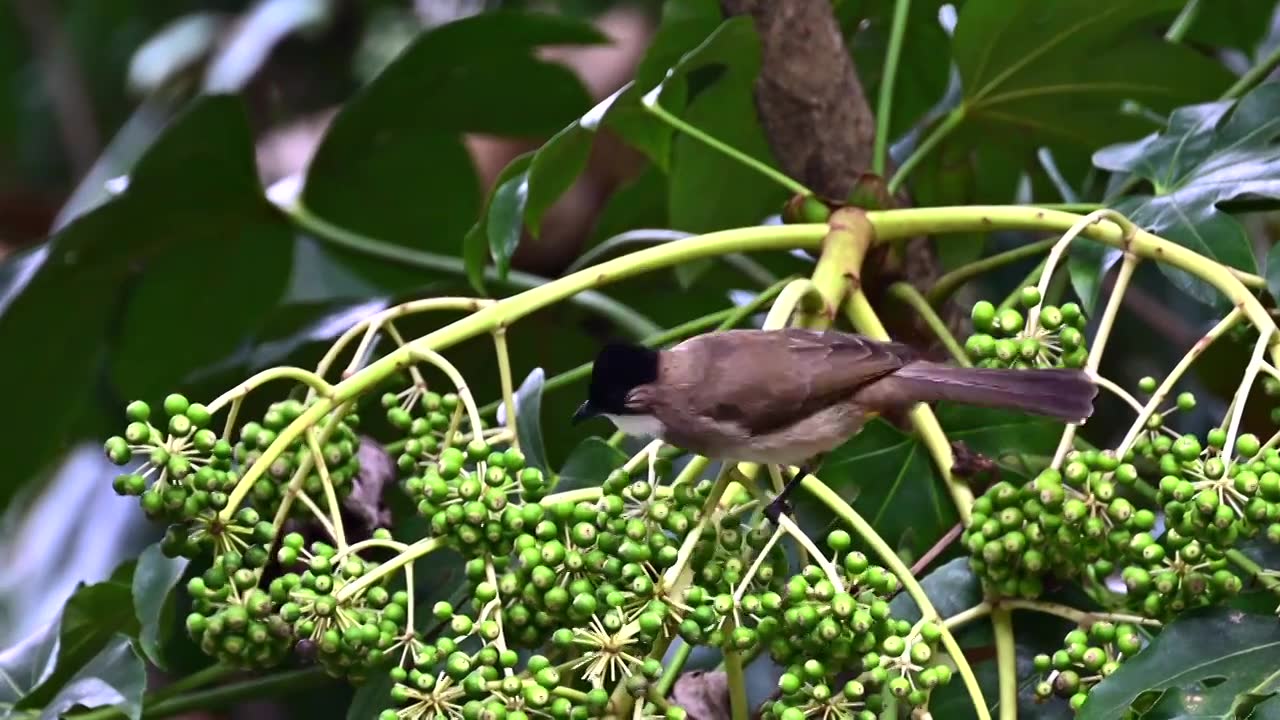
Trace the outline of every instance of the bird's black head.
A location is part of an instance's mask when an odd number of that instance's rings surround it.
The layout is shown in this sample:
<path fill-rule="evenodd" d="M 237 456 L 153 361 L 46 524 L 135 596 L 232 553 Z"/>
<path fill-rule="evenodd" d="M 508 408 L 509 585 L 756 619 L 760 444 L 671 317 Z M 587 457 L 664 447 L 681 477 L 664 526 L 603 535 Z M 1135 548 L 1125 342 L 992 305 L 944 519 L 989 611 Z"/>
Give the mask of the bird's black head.
<path fill-rule="evenodd" d="M 578 408 L 573 417 L 574 423 L 602 414 L 623 415 L 629 413 L 625 405 L 626 396 L 634 387 L 655 381 L 658 376 L 658 353 L 654 350 L 633 344 L 609 344 L 600 351 L 594 362 L 587 400 Z"/>

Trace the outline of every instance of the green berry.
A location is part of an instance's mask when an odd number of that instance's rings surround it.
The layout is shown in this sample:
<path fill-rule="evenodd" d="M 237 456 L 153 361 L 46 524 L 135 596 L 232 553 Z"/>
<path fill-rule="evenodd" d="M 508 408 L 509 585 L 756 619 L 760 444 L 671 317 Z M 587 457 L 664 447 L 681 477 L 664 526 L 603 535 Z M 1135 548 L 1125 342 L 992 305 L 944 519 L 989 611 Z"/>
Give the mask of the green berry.
<path fill-rule="evenodd" d="M 184 414 L 187 410 L 190 404 L 186 397 L 180 394 L 169 394 L 162 403 L 166 413 L 171 417 Z"/>
<path fill-rule="evenodd" d="M 1029 286 L 1022 288 L 1019 294 L 1019 300 L 1022 305 L 1029 309 L 1040 303 L 1041 299 L 1041 294 L 1038 288 L 1034 286 Z"/>
<path fill-rule="evenodd" d="M 983 300 L 974 304 L 972 309 L 971 318 L 975 329 L 982 332 L 989 332 L 994 329 L 994 323 L 996 315 L 996 308 L 990 301 Z"/>

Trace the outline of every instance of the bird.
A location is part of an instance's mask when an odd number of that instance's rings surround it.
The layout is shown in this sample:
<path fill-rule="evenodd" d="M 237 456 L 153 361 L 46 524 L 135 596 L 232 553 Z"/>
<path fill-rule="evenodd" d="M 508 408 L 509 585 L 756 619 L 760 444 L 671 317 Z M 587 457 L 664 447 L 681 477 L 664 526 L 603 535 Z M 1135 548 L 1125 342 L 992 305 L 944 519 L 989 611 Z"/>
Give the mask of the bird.
<path fill-rule="evenodd" d="M 800 480 L 818 468 L 826 455 L 857 434 L 867 422 L 880 415 L 899 414 L 919 404 L 946 401 L 982 407 L 1025 412 L 1079 425 L 1091 417 L 1099 387 L 1085 370 L 1060 368 L 971 368 L 926 359 L 910 345 L 848 332 L 790 327 L 781 329 L 740 329 L 713 331 L 692 337 L 664 350 L 631 343 L 607 343 L 594 359 L 586 398 L 570 418 L 573 425 L 601 415 L 628 436 L 653 439 L 716 460 L 800 468 L 765 510 L 774 524 L 787 508 L 787 497 Z"/>

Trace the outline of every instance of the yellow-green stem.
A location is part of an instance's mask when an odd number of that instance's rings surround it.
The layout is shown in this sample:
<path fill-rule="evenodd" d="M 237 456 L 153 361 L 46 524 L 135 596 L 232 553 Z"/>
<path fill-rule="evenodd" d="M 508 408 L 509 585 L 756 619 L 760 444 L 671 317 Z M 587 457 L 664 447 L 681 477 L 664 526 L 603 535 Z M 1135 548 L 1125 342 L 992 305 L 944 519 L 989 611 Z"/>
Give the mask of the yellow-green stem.
<path fill-rule="evenodd" d="M 890 194 L 896 194 L 912 171 L 952 132 L 961 124 L 965 117 L 964 105 L 960 105 L 947 114 L 917 146 L 914 150 L 892 176 L 888 183 L 888 190 Z"/>
<path fill-rule="evenodd" d="M 1165 40 L 1174 43 L 1179 43 L 1184 39 L 1198 16 L 1200 10 L 1201 0 L 1188 0 L 1184 7 L 1165 34 Z"/>
<path fill-rule="evenodd" d="M 741 654 L 735 650 L 724 650 L 724 661 L 730 697 L 731 720 L 748 720 L 750 712 L 745 676 Z"/>
<path fill-rule="evenodd" d="M 1150 626 L 1158 626 L 1162 624 L 1157 620 L 1138 615 L 1122 613 L 1084 611 L 1058 603 L 1045 601 L 1008 598 L 999 600 L 999 607 L 1011 610 L 1024 610 L 1053 615 L 1069 620 L 1083 626 L 1099 621 L 1134 624 Z"/>
<path fill-rule="evenodd" d="M 1018 684 L 1016 647 L 1011 613 L 1008 609 L 996 607 L 991 611 L 997 657 L 999 697 L 999 720 L 1017 720 L 1018 714 Z"/>
<path fill-rule="evenodd" d="M 499 368 L 500 384 L 507 428 L 511 434 L 511 446 L 519 451 L 519 439 L 516 422 L 516 409 L 514 399 L 514 387 L 509 355 L 507 348 L 505 327 L 499 327 L 492 332 Z"/>
<path fill-rule="evenodd" d="M 444 538 L 434 537 L 427 537 L 412 543 L 395 557 L 376 566 L 373 570 L 341 588 L 335 595 L 335 600 L 340 604 L 345 601 L 357 596 L 365 590 L 396 571 L 410 564 L 420 558 L 445 546 Z"/>
<path fill-rule="evenodd" d="M 1127 289 L 1140 259 L 1132 253 L 1126 253 L 1122 262 L 1090 348 L 1085 370 L 1089 375 L 1096 376 L 1110 335 Z M 1068 452 L 1072 447 L 1078 426 L 1069 422 L 1064 429 L 1051 466 L 1059 469 Z M 1033 331 L 1027 336 L 1035 336 Z M 1039 312 L 1035 308 L 1031 312 Z"/>
<path fill-rule="evenodd" d="M 962 523 L 967 524 L 975 497 L 968 485 L 956 479 L 951 472 L 954 461 L 951 447 L 933 411 L 927 405 L 919 404 L 910 411 L 910 418 L 923 443 L 930 454 L 953 500 Z M 851 321 L 858 330 L 870 337 L 885 340 L 890 339 L 887 332 L 872 308 L 864 293 L 858 288 L 850 297 L 847 306 L 847 313 Z"/>
<path fill-rule="evenodd" d="M 323 451 L 318 441 L 316 428 L 312 427 L 307 432 L 307 440 L 309 449 L 314 458 L 313 462 L 318 472 L 329 508 L 329 512 L 335 544 L 339 553 L 346 548 L 347 544 L 341 511 L 333 482 L 323 455 Z"/>
<path fill-rule="evenodd" d="M 960 612 L 945 619 L 942 623 L 944 627 L 953 631 L 975 620 L 985 617 L 991 613 L 992 607 L 989 602 L 983 601 L 977 605 Z"/>
<path fill-rule="evenodd" d="M 801 183 L 765 163 L 734 148 L 693 126 L 662 108 L 658 101 L 659 93 L 655 90 L 644 96 L 642 103 L 652 114 L 675 129 L 686 134 L 730 158 L 758 172 L 794 194 L 807 196 L 814 194 Z"/>
<path fill-rule="evenodd" d="M 1120 213 L 1107 209 L 1101 209 L 1093 212 L 1077 221 L 1054 245 L 1045 263 L 1038 285 L 1040 301 L 1027 312 L 1026 336 L 1034 336 L 1039 322 L 1039 314 L 1049 294 L 1049 286 L 1057 266 L 1065 255 L 1071 243 L 1089 226 L 1099 223 L 1104 219 L 1109 220 L 1122 229 L 1124 238 L 1131 238 L 1136 231 L 1136 226 Z"/>
<path fill-rule="evenodd" d="M 790 282 L 778 296 L 766 317 L 763 327 L 770 328 L 782 328 L 793 315 L 799 313 L 798 325 L 805 325 L 805 313 L 822 308 L 823 298 L 814 282 L 808 278 L 800 278 Z"/>
<path fill-rule="evenodd" d="M 446 273 L 462 278 L 467 275 L 463 259 L 418 250 L 368 237 L 320 218 L 299 204 L 280 207 L 296 225 L 330 244 L 404 266 Z M 566 300 L 609 319 L 633 337 L 642 337 L 661 331 L 660 327 L 644 316 L 627 306 L 599 292 L 585 291 Z M 547 278 L 513 270 L 501 277 L 493 266 L 484 269 L 486 280 L 502 286 L 524 290 L 536 289 L 553 281 Z"/>
<path fill-rule="evenodd" d="M 972 364 L 964 350 L 942 320 L 922 294 L 912 285 L 904 281 L 892 283 L 888 291 L 889 296 L 906 303 L 917 313 L 942 344 L 946 347 L 958 364 L 968 367 Z"/>
<path fill-rule="evenodd" d="M 896 0 L 885 57 L 876 112 L 877 125 L 873 151 L 872 173 L 883 176 L 886 169 L 893 100 L 897 71 L 903 48 L 907 21 L 910 9 L 910 0 Z"/>
<path fill-rule="evenodd" d="M 663 674 L 660 678 L 657 687 L 659 694 L 663 697 L 667 696 L 677 680 L 693 649 L 692 645 L 682 641 L 676 650 L 670 662 L 665 666 Z"/>
<path fill-rule="evenodd" d="M 1049 249 L 1058 241 L 1051 237 L 1016 247 L 966 264 L 941 276 L 933 285 L 927 294 L 928 302 L 936 306 L 945 301 L 971 279 L 996 269 L 1037 255 Z"/>
<path fill-rule="evenodd" d="M 1124 457 L 1132 447 L 1146 426 L 1147 421 L 1168 396 L 1177 382 L 1201 354 L 1205 351 L 1219 338 L 1233 327 L 1243 316 L 1242 310 L 1237 306 L 1196 342 L 1192 346 L 1164 379 L 1145 404 L 1116 450 L 1117 457 Z"/>
<path fill-rule="evenodd" d="M 359 335 L 362 339 L 352 359 L 359 357 L 371 344 L 376 333 L 385 323 L 398 318 L 421 313 L 446 310 L 473 311 L 495 302 L 489 299 L 458 297 L 435 297 L 410 301 L 388 308 L 357 323 L 347 330 L 332 344 L 316 367 L 316 374 L 323 378 L 345 348 Z"/>
<path fill-rule="evenodd" d="M 838 494 L 813 475 L 807 475 L 802 481 L 802 487 L 813 495 L 853 528 L 855 532 L 871 549 L 902 583 L 904 588 L 919 608 L 923 619 L 941 619 L 918 580 L 911 574 L 910 569 L 871 525 Z M 941 639 L 947 651 L 952 657 L 968 691 L 980 720 L 990 720 L 988 706 L 972 669 L 950 630 L 944 626 Z"/>
<path fill-rule="evenodd" d="M 1223 456 L 1226 460 L 1228 467 L 1235 461 L 1235 445 L 1248 397 L 1258 373 L 1266 349 L 1274 337 L 1274 329 L 1259 328 L 1259 336 L 1250 360 L 1243 373 L 1239 387 L 1234 395 L 1230 411 L 1230 421 L 1223 449 Z"/>
<path fill-rule="evenodd" d="M 242 398 L 255 389 L 275 380 L 288 379 L 309 386 L 314 392 L 326 398 L 333 394 L 334 387 L 311 371 L 300 368 L 286 366 L 266 369 L 252 376 L 210 402 L 207 407 L 210 413 L 217 413 L 228 403 Z"/>

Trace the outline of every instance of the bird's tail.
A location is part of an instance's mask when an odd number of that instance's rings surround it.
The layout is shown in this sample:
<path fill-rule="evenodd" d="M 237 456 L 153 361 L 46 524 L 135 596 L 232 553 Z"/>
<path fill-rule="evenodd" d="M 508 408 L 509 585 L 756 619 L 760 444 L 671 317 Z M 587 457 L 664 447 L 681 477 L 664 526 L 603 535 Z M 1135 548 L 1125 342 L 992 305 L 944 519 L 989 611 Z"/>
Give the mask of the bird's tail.
<path fill-rule="evenodd" d="M 1079 424 L 1091 416 L 1098 387 L 1085 371 L 1073 369 L 1028 369 L 968 368 L 917 360 L 906 365 L 891 376 L 899 388 L 895 391 L 918 402 L 948 401 L 990 408 L 1021 411 Z"/>

